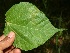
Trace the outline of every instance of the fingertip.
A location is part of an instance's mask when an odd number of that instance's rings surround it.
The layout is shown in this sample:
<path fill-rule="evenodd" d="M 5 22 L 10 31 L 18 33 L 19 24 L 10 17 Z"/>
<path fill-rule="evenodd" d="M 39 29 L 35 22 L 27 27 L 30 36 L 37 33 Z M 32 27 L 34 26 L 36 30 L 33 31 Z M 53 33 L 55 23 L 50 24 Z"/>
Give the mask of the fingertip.
<path fill-rule="evenodd" d="M 21 53 L 21 50 L 19 49 L 14 49 L 14 51 L 12 52 L 17 53 Z"/>
<path fill-rule="evenodd" d="M 9 38 L 15 37 L 15 34 L 12 30 L 8 35 Z"/>
<path fill-rule="evenodd" d="M 5 35 L 1 35 L 3 36 L 0 36 L 0 41 L 2 41 L 5 37 Z"/>

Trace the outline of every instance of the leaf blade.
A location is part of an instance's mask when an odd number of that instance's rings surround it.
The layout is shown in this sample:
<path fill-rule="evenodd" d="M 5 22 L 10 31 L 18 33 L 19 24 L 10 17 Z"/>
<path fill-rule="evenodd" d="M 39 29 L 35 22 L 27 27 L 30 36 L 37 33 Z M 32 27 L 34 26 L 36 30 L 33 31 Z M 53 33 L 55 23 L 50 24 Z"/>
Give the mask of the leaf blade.
<path fill-rule="evenodd" d="M 60 31 L 58 29 L 53 26 L 49 20 L 45 15 L 45 14 L 38 9 L 37 8 L 37 7 L 30 3 L 26 2 L 22 2 L 18 4 L 17 4 L 12 7 L 11 7 L 9 11 L 7 11 L 6 16 L 6 22 L 5 27 L 4 34 L 8 34 L 10 31 L 14 31 L 16 35 L 16 38 L 14 42 L 14 46 L 15 46 L 22 49 L 23 50 L 27 51 L 28 50 L 32 50 L 33 48 L 37 48 L 39 46 L 43 44 L 49 39 L 57 32 Z"/>

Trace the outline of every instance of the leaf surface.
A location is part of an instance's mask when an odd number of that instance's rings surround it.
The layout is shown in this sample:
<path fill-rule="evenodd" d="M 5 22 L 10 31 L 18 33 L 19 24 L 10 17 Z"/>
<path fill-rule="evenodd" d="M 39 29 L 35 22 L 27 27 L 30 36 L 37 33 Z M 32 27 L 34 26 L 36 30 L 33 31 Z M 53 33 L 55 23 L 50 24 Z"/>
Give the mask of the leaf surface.
<path fill-rule="evenodd" d="M 58 29 L 53 26 L 49 20 L 45 15 L 44 13 L 39 10 L 36 6 L 30 3 L 26 2 L 21 2 L 18 4 L 14 5 L 9 9 L 5 15 L 6 15 L 6 20 L 4 21 L 6 21 L 5 25 L 4 34 L 6 35 L 11 31 L 15 32 L 16 36 L 14 43 L 14 46 L 18 48 L 22 48 L 20 49 L 27 51 L 28 50 L 32 50 L 33 48 L 37 48 L 39 46 L 43 44 L 49 39 L 57 32 L 60 31 Z"/>

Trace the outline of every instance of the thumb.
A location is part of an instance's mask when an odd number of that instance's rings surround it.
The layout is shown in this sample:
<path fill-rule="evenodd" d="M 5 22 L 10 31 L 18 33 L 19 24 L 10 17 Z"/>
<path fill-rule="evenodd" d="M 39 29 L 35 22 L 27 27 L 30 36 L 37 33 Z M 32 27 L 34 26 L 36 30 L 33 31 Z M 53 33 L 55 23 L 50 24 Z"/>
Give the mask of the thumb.
<path fill-rule="evenodd" d="M 5 49 L 12 45 L 12 44 L 14 41 L 15 37 L 15 33 L 14 32 L 10 32 L 7 37 L 6 37 L 1 41 L 0 42 L 0 51 Z"/>

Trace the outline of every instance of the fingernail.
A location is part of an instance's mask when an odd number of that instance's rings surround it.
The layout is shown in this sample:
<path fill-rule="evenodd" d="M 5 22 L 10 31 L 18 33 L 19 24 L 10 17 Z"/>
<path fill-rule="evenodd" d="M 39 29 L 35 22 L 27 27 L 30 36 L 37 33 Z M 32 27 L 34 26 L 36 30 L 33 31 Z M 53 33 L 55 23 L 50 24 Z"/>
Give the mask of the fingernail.
<path fill-rule="evenodd" d="M 14 36 L 14 32 L 11 31 L 8 35 L 9 38 L 12 38 Z"/>

